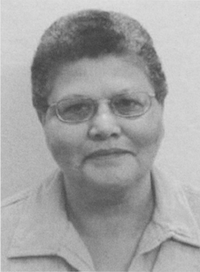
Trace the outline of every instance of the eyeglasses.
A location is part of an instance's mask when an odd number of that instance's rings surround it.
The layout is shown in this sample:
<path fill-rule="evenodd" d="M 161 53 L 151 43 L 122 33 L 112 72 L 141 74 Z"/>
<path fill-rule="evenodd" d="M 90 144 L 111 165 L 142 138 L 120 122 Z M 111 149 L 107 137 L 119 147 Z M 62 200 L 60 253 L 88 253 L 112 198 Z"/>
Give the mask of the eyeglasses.
<path fill-rule="evenodd" d="M 84 96 L 80 95 L 76 95 L 71 97 L 67 98 L 61 100 L 56 103 L 50 105 L 49 107 L 55 107 L 55 111 L 58 118 L 60 121 L 68 123 L 77 123 L 84 122 L 89 120 L 97 113 L 98 109 L 98 100 L 95 100 L 89 97 Z M 143 115 L 150 109 L 151 105 L 151 99 L 156 96 L 154 94 L 150 94 L 143 92 L 133 92 L 131 93 L 126 93 L 118 94 L 114 96 L 110 99 L 108 99 L 108 103 L 111 110 L 114 115 L 124 118 L 131 118 L 138 117 Z"/>

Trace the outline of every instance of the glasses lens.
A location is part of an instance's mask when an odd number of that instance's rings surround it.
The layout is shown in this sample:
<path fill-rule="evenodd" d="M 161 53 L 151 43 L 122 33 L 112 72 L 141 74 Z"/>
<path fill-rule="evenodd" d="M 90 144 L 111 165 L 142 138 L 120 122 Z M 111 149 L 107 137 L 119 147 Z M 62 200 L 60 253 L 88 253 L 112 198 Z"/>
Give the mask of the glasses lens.
<path fill-rule="evenodd" d="M 88 99 L 80 98 L 82 99 L 76 98 L 74 99 L 65 99 L 60 101 L 57 105 L 57 113 L 59 116 L 63 121 L 74 122 L 80 122 L 89 119 L 91 115 L 92 115 L 94 110 L 94 106 L 92 100 Z"/>
<path fill-rule="evenodd" d="M 112 103 L 113 110 L 114 110 L 116 114 L 121 116 L 130 117 L 138 116 L 143 114 L 149 109 L 150 105 L 150 98 L 148 94 L 146 93 L 134 93 L 132 94 L 123 94 L 114 98 L 114 100 Z"/>

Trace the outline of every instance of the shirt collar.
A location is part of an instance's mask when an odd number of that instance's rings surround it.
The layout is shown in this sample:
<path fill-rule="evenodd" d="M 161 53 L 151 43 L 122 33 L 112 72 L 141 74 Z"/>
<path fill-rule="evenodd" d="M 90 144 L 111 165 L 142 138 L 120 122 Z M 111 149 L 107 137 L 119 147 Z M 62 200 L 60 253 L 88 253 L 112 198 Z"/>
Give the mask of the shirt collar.
<path fill-rule="evenodd" d="M 20 220 L 12 241 L 8 257 L 36 256 L 43 255 L 57 255 L 62 256 L 67 254 L 68 260 L 77 265 L 77 256 L 81 264 L 88 260 L 85 269 L 92 268 L 92 261 L 88 252 L 76 231 L 67 217 L 66 210 L 66 203 L 65 199 L 66 195 L 64 186 L 62 173 L 58 171 L 48 179 L 32 194 L 27 202 L 24 212 Z M 144 253 L 156 247 L 164 241 L 171 238 L 179 242 L 186 243 L 190 245 L 200 247 L 200 232 L 192 213 L 183 190 L 176 180 L 166 179 L 160 175 L 159 170 L 154 170 L 152 176 L 153 185 L 155 193 L 155 207 L 152 219 L 145 231 L 138 247 L 138 253 Z"/>
<path fill-rule="evenodd" d="M 140 242 L 138 249 L 138 253 L 143 253 L 149 251 L 159 245 L 163 242 L 168 239 L 172 239 L 178 242 L 181 242 L 193 246 L 200 247 L 200 231 L 196 221 L 190 207 L 184 190 L 179 181 L 172 177 L 166 177 L 158 171 L 155 167 L 152 173 L 152 184 L 154 192 L 155 200 L 155 206 L 153 214 L 152 219 L 148 225 Z"/>
<path fill-rule="evenodd" d="M 25 208 L 15 232 L 8 255 L 8 257 L 15 257 L 55 255 L 65 258 L 73 265 L 81 270 L 87 271 L 88 270 L 92 270 L 93 264 L 90 256 L 82 241 L 69 220 L 68 221 L 66 210 L 66 196 L 62 172 L 57 171 L 53 175 L 44 182 L 40 187 L 36 189 L 27 201 Z"/>

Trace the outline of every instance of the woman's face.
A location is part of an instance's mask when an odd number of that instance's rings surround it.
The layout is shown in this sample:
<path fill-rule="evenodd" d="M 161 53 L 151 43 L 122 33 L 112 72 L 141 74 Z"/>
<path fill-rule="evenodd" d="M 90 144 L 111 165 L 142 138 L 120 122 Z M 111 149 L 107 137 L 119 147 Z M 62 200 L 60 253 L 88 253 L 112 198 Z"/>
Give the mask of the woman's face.
<path fill-rule="evenodd" d="M 87 181 L 93 184 L 104 186 L 115 185 L 123 186 L 140 180 L 148 175 L 151 168 L 163 134 L 163 130 L 162 117 L 163 109 L 156 99 L 152 97 L 152 107 L 143 115 L 136 118 L 124 118 L 114 115 L 109 106 L 108 99 L 125 91 L 140 92 L 145 92 L 149 94 L 154 94 L 154 90 L 140 65 L 130 57 L 122 57 L 109 56 L 96 59 L 88 59 L 86 58 L 70 64 L 63 65 L 58 69 L 52 82 L 52 92 L 49 98 L 49 105 L 69 96 L 78 95 L 84 95 L 98 100 L 98 109 L 95 115 L 90 120 L 79 123 L 66 123 L 59 120 L 54 111 L 48 109 L 43 125 L 47 143 L 50 150 L 54 158 L 68 179 L 72 181 L 78 180 L 81 182 Z"/>

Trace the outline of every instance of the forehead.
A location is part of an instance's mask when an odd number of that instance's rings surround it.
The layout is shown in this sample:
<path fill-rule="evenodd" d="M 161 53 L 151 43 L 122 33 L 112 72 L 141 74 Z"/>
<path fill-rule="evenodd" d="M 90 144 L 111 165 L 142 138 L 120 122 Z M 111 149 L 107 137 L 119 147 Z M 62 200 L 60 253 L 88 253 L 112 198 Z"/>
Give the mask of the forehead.
<path fill-rule="evenodd" d="M 127 90 L 140 91 L 153 93 L 154 92 L 146 72 L 144 64 L 138 59 L 131 56 L 115 57 L 117 56 L 108 56 L 95 59 L 90 59 L 86 58 L 75 62 L 60 65 L 56 70 L 52 78 L 50 99 L 54 102 L 66 96 L 72 95 L 74 94 L 96 96 L 102 96 L 118 93 L 127 89 Z"/>

